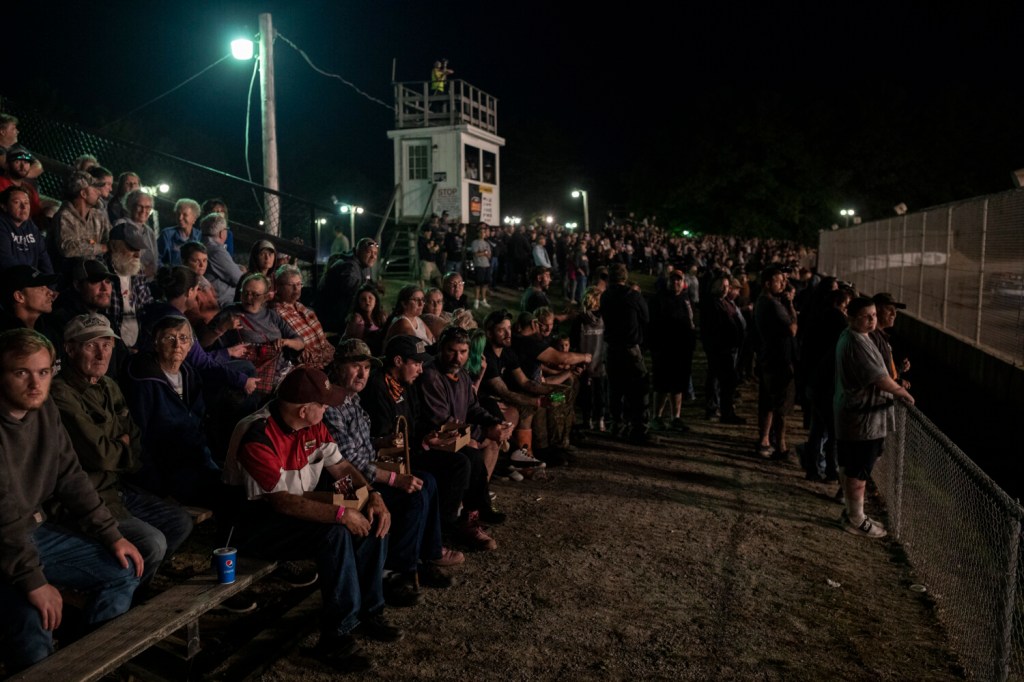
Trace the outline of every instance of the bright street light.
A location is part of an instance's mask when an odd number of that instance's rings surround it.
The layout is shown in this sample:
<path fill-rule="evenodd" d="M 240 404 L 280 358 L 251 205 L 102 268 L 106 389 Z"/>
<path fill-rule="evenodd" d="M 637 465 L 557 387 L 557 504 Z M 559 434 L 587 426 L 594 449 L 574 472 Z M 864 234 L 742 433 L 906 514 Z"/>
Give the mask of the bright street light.
<path fill-rule="evenodd" d="M 503 221 L 506 225 L 517 225 L 521 223 L 522 219 L 516 216 L 506 216 Z"/>
<path fill-rule="evenodd" d="M 548 225 L 554 223 L 554 217 L 550 215 L 549 215 L 545 217 L 545 221 Z"/>
<path fill-rule="evenodd" d="M 240 38 L 230 42 L 232 56 L 237 60 L 246 61 L 252 59 L 254 55 L 254 44 L 252 40 Z"/>
<path fill-rule="evenodd" d="M 572 191 L 571 196 L 574 198 L 578 198 L 582 197 L 584 213 L 584 227 L 586 232 L 590 232 L 589 223 L 589 215 L 588 194 L 586 190 L 577 189 Z"/>
<path fill-rule="evenodd" d="M 839 213 L 845 220 L 845 226 L 848 227 L 851 219 L 856 214 L 854 209 L 841 209 Z"/>
<path fill-rule="evenodd" d="M 341 204 L 339 209 L 342 214 L 348 214 L 350 217 L 350 244 L 351 248 L 355 248 L 355 218 L 357 214 L 363 214 L 365 210 L 361 207 L 347 204 Z"/>
<path fill-rule="evenodd" d="M 157 187 L 160 193 L 165 194 L 169 192 L 170 188 L 169 184 L 165 183 L 160 183 Z"/>
<path fill-rule="evenodd" d="M 565 227 L 570 230 L 575 229 L 579 226 L 576 222 L 570 222 L 565 224 Z"/>

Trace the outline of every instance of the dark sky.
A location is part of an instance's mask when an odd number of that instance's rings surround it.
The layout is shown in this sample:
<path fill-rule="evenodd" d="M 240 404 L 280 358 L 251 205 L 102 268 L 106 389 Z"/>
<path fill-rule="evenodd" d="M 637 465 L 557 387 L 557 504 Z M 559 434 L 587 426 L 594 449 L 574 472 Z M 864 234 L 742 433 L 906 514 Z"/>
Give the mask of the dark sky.
<path fill-rule="evenodd" d="M 857 206 L 868 218 L 903 200 L 915 208 L 1009 188 L 1009 171 L 1023 166 L 1018 41 L 1021 10 L 942 12 L 925 3 L 709 3 L 682 8 L 669 3 L 622 2 L 600 11 L 596 4 L 514 2 L 184 2 L 167 3 L 80 3 L 72 10 L 54 4 L 18 3 L 23 41 L 5 40 L 4 57 L 8 65 L 0 91 L 96 129 L 191 76 L 226 53 L 231 38 L 256 32 L 258 12 L 269 11 L 279 32 L 303 48 L 316 64 L 390 103 L 392 59 L 397 59 L 397 80 L 426 80 L 432 60 L 447 56 L 457 75 L 499 98 L 499 133 L 508 141 L 502 157 L 502 210 L 522 214 L 575 209 L 567 191 L 578 184 L 590 188 L 593 214 L 609 208 L 665 212 L 672 220 L 709 229 L 815 231 L 831 222 L 839 206 Z M 310 70 L 295 51 L 278 40 L 275 61 L 282 188 L 324 202 L 331 194 L 382 210 L 392 187 L 391 111 Z M 113 128 L 118 134 L 242 175 L 245 101 L 252 65 L 229 60 Z M 254 97 L 252 160 L 259 176 L 258 105 Z"/>

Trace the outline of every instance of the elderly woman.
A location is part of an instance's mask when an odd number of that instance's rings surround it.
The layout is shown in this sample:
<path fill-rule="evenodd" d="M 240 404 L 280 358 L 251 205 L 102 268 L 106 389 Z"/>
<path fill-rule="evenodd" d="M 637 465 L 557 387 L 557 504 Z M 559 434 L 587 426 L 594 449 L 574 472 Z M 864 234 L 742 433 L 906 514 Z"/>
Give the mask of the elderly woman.
<path fill-rule="evenodd" d="M 422 289 L 415 285 L 409 285 L 400 289 L 389 323 L 384 341 L 385 345 L 391 337 L 398 335 L 408 335 L 417 337 L 431 346 L 435 341 L 434 335 L 421 317 L 424 306 L 425 296 Z"/>
<path fill-rule="evenodd" d="M 200 241 L 200 232 L 194 228 L 200 213 L 200 206 L 194 199 L 182 198 L 175 203 L 174 210 L 178 225 L 163 229 L 159 239 L 158 250 L 162 264 L 174 266 L 181 264 L 180 247 L 188 241 Z"/>
<path fill-rule="evenodd" d="M 234 316 L 239 321 L 220 338 L 221 345 L 231 346 L 240 342 L 247 344 L 245 358 L 256 366 L 259 392 L 267 394 L 271 393 L 279 381 L 287 372 L 291 364 L 284 351 L 294 351 L 293 357 L 304 349 L 305 344 L 300 336 L 273 310 L 267 307 L 269 283 L 264 274 L 250 273 L 243 278 L 240 285 L 241 303 L 226 307 L 210 326 L 217 327 L 219 319 L 226 315 Z"/>
<path fill-rule="evenodd" d="M 225 214 L 214 212 L 204 216 L 200 222 L 200 228 L 204 237 L 204 243 L 208 258 L 207 277 L 215 291 L 218 304 L 223 307 L 231 304 L 235 299 L 236 288 L 243 277 L 243 271 L 235 262 L 228 251 L 227 244 L 230 233 Z"/>
<path fill-rule="evenodd" d="M 171 495 L 180 502 L 211 506 L 217 501 L 220 475 L 219 468 L 213 460 L 203 429 L 205 406 L 199 374 L 185 360 L 194 341 L 190 324 L 183 316 L 169 315 L 156 322 L 152 329 L 153 344 L 151 349 L 138 354 L 128 363 L 126 397 L 129 409 L 142 434 L 142 466 L 133 479 L 139 485 L 161 496 Z"/>
<path fill-rule="evenodd" d="M 53 274 L 53 268 L 41 233 L 30 218 L 30 197 L 26 191 L 14 184 L 0 192 L 0 271 L 16 265 L 28 265 L 46 274 Z"/>
<path fill-rule="evenodd" d="M 652 351 L 655 404 L 652 426 L 676 429 L 685 432 L 689 430 L 683 423 L 681 416 L 683 393 L 687 391 L 691 377 L 693 355 L 696 343 L 693 309 L 688 295 L 684 273 L 674 269 L 670 274 L 666 288 L 658 292 L 651 308 L 651 320 L 650 331 Z M 659 422 L 665 412 L 664 422 Z"/>

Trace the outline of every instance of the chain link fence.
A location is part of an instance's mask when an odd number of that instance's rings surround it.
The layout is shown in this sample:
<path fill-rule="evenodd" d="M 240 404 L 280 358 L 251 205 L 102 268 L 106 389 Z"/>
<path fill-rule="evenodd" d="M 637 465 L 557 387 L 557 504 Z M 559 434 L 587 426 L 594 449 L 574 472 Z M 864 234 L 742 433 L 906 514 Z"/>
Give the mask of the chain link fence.
<path fill-rule="evenodd" d="M 915 571 L 934 598 L 953 645 L 970 677 L 981 680 L 1024 679 L 1024 568 L 1021 543 L 1024 508 L 1013 500 L 916 408 L 896 402 L 896 430 L 886 441 L 886 451 L 872 474 L 885 499 L 890 518 L 889 528 L 905 549 Z"/>
<path fill-rule="evenodd" d="M 73 125 L 47 117 L 11 99 L 0 98 L 0 110 L 19 118 L 19 142 L 43 160 L 46 171 L 36 182 L 41 194 L 60 200 L 63 196 L 64 183 L 75 159 L 84 154 L 93 155 L 116 176 L 125 170 L 139 174 L 143 185 L 155 187 L 165 182 L 169 187 L 167 192 L 154 191 L 160 227 L 176 224 L 172 211 L 175 199 L 190 197 L 200 202 L 215 197 L 224 200 L 229 210 L 230 223 L 235 235 L 237 253 L 243 254 L 258 239 L 271 239 L 280 251 L 311 263 L 326 261 L 334 235 L 334 226 L 342 219 L 335 210 L 286 193 L 268 189 L 247 180 L 129 142 L 112 139 L 83 130 Z"/>
<path fill-rule="evenodd" d="M 907 313 L 1019 367 L 1024 366 L 1024 188 L 858 225 L 852 228 L 821 232 L 818 261 L 819 271 L 854 283 L 859 290 L 871 293 L 889 292 L 908 305 Z"/>

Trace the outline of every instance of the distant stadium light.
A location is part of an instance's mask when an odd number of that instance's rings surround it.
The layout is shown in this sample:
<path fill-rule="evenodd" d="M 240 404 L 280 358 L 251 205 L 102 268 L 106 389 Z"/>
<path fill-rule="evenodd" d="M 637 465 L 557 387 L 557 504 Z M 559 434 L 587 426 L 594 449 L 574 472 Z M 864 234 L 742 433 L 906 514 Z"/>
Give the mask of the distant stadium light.
<path fill-rule="evenodd" d="M 157 187 L 160 193 L 165 194 L 169 192 L 170 188 L 169 184 L 165 183 L 160 183 Z"/>
<path fill-rule="evenodd" d="M 252 59 L 254 55 L 254 44 L 252 40 L 242 38 L 231 41 L 231 52 L 233 57 L 238 60 L 246 61 Z"/>
<path fill-rule="evenodd" d="M 554 217 L 549 215 L 545 217 L 545 222 L 548 224 L 552 224 L 554 221 Z"/>

